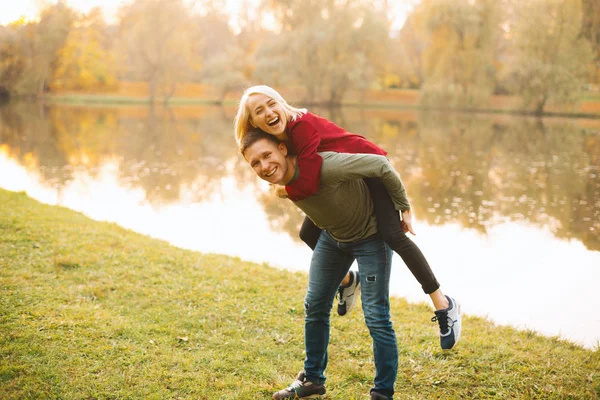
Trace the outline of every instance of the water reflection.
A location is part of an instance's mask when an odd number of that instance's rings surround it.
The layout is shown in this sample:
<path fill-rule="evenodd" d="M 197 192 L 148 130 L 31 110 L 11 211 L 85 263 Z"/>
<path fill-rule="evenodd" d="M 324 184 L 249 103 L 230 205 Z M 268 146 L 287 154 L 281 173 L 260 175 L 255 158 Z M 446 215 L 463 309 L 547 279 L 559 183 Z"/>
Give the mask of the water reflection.
<path fill-rule="evenodd" d="M 384 118 L 371 118 L 357 125 L 356 131 L 373 132 L 369 137 L 388 150 L 393 161 L 406 183 L 418 215 L 431 224 L 458 222 L 463 226 L 485 232 L 492 226 L 503 221 L 528 221 L 551 230 L 557 237 L 581 240 L 589 249 L 600 250 L 600 133 L 600 124 L 594 129 L 585 129 L 574 122 L 557 120 L 542 121 L 523 118 L 494 117 L 457 114 L 420 114 L 416 120 L 393 120 Z"/>
<path fill-rule="evenodd" d="M 596 289 L 592 283 L 600 281 L 600 170 L 600 124 L 587 126 L 582 122 L 452 114 L 416 114 L 408 111 L 354 110 L 316 111 L 357 133 L 362 133 L 389 151 L 389 158 L 403 176 L 418 220 L 416 241 L 423 248 L 448 292 L 459 293 L 467 311 L 489 316 L 499 322 L 532 327 L 551 334 L 562 333 L 592 346 L 600 337 L 600 319 L 592 317 L 600 305 L 583 294 Z M 194 250 L 225 253 L 260 262 L 265 261 L 291 269 L 306 269 L 311 253 L 296 238 L 303 215 L 288 202 L 273 198 L 236 153 L 230 125 L 235 110 L 216 107 L 201 107 L 168 109 L 45 106 L 23 103 L 0 107 L 0 187 L 25 191 L 33 197 L 52 204 L 63 204 L 97 219 L 114 221 L 124 226 Z M 393 277 L 393 292 L 414 300 L 425 300 L 418 286 L 397 257 Z"/>

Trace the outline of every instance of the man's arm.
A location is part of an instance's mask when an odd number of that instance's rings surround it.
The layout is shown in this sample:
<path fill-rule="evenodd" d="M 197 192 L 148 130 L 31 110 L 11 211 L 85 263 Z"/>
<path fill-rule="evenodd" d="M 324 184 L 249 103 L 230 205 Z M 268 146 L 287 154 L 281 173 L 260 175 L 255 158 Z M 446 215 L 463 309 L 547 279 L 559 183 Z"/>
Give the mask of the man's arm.
<path fill-rule="evenodd" d="M 366 178 L 379 178 L 385 186 L 391 197 L 396 209 L 402 211 L 410 209 L 410 204 L 408 200 L 405 188 L 398 174 L 389 162 L 386 157 L 373 154 L 357 154 L 326 152 L 320 153 L 323 159 L 322 172 L 321 180 L 325 183 L 336 181 L 341 182 Z"/>

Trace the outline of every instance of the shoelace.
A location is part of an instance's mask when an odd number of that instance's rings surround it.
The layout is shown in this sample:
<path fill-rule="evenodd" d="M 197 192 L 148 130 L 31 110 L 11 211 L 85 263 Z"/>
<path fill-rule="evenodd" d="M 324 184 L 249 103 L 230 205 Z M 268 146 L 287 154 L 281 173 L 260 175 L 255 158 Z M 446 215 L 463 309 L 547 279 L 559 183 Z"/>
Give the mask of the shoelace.
<path fill-rule="evenodd" d="M 296 390 L 297 389 L 303 386 L 304 382 L 302 381 L 297 380 L 293 382 L 287 389 L 289 391 L 295 392 Z"/>
<path fill-rule="evenodd" d="M 340 300 L 340 304 L 343 304 L 346 302 L 344 300 L 344 303 L 341 302 L 342 298 L 343 298 L 343 294 L 344 288 L 342 288 L 341 286 L 339 287 L 338 288 L 337 298 Z"/>
<path fill-rule="evenodd" d="M 448 315 L 449 314 L 445 313 L 440 316 L 436 315 L 430 319 L 433 322 L 438 322 L 440 328 L 440 332 L 444 335 L 448 333 L 450 328 L 453 326 L 454 322 Z"/>

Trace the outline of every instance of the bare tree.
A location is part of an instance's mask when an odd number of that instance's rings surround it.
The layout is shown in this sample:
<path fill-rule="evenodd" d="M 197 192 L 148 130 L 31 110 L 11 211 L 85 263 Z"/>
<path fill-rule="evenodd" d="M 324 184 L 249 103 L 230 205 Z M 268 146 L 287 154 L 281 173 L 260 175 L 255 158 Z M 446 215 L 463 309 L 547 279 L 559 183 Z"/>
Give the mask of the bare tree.
<path fill-rule="evenodd" d="M 22 95 L 41 95 L 45 92 L 56 65 L 59 50 L 63 47 L 72 26 L 74 19 L 73 11 L 66 6 L 64 2 L 60 1 L 48 7 L 42 11 L 39 22 L 32 22 L 17 28 L 20 43 L 18 45 L 23 68 L 20 78 L 14 85 L 15 92 Z"/>
<path fill-rule="evenodd" d="M 495 63 L 497 38 L 501 33 L 501 3 L 495 0 L 427 0 L 422 3 L 416 14 L 426 33 L 425 46 L 422 54 L 424 83 L 421 88 L 421 103 L 430 106 L 450 106 L 464 108 L 478 107 L 485 103 L 493 91 L 496 72 Z"/>
<path fill-rule="evenodd" d="M 120 40 L 119 47 L 121 51 L 122 61 L 126 68 L 125 73 L 147 82 L 149 86 L 149 98 L 152 103 L 160 91 L 166 101 L 173 93 L 177 84 L 188 79 L 190 72 L 199 64 L 196 59 L 198 55 L 194 50 L 194 26 L 190 17 L 190 12 L 181 0 L 137 0 L 121 10 L 120 33 Z"/>
<path fill-rule="evenodd" d="M 276 81 L 287 84 L 299 84 L 306 89 L 308 103 L 322 99 L 331 104 L 340 104 L 348 89 L 368 87 L 375 82 L 377 73 L 384 68 L 389 38 L 389 27 L 382 8 L 375 7 L 371 2 L 354 0 L 334 1 L 307 0 L 302 2 L 295 2 L 284 0 L 272 0 L 270 4 L 280 28 L 279 34 L 273 34 L 262 44 L 257 53 L 255 78 L 268 82 Z"/>
<path fill-rule="evenodd" d="M 582 36 L 590 41 L 594 50 L 594 62 L 590 66 L 590 79 L 595 83 L 600 84 L 600 2 L 593 0 L 582 0 L 582 12 L 583 16 L 582 21 Z"/>
<path fill-rule="evenodd" d="M 589 42 L 580 35 L 582 13 L 581 0 L 531 0 L 527 2 L 519 2 L 516 10 L 511 39 L 511 52 L 507 72 L 513 76 L 515 91 L 523 97 L 525 107 L 539 114 L 543 113 L 549 101 L 568 104 L 575 102 L 581 89 L 587 66 L 592 61 L 592 54 Z"/>
<path fill-rule="evenodd" d="M 220 101 L 223 101 L 228 92 L 235 90 L 241 90 L 249 81 L 246 72 L 251 64 L 252 46 L 243 46 L 240 42 L 242 37 L 251 36 L 246 32 L 241 33 L 238 37 L 235 37 L 229 25 L 229 16 L 223 13 L 221 2 L 210 1 L 205 5 L 207 9 L 206 14 L 195 17 L 195 23 L 198 28 L 197 50 L 201 55 L 203 62 L 202 71 L 199 77 L 202 81 L 213 85 L 219 89 L 220 95 Z"/>

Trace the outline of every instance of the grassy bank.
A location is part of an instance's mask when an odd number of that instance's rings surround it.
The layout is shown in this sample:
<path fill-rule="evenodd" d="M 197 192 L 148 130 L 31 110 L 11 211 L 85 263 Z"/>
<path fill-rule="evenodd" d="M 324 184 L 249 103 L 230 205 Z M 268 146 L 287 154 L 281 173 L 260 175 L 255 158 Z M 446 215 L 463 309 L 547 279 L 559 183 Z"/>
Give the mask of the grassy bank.
<path fill-rule="evenodd" d="M 272 392 L 287 385 L 303 365 L 303 299 L 306 275 L 245 262 L 238 259 L 183 250 L 108 223 L 97 223 L 78 213 L 62 208 L 42 205 L 22 194 L 0 190 L 0 399 L 47 398 L 76 399 L 168 399 L 268 399 Z M 428 320 L 433 315 L 426 305 L 414 305 L 393 298 L 392 312 L 399 343 L 398 399 L 466 398 L 598 398 L 600 392 L 600 351 L 589 351 L 564 341 L 494 325 L 482 318 L 464 317 L 464 339 L 454 351 L 442 353 L 437 342 L 435 325 Z M 333 316 L 328 375 L 329 399 L 366 399 L 373 375 L 371 342 L 360 309 L 343 318 Z"/>

